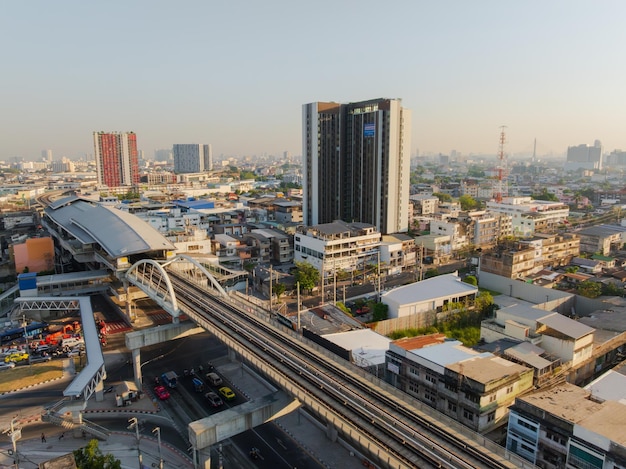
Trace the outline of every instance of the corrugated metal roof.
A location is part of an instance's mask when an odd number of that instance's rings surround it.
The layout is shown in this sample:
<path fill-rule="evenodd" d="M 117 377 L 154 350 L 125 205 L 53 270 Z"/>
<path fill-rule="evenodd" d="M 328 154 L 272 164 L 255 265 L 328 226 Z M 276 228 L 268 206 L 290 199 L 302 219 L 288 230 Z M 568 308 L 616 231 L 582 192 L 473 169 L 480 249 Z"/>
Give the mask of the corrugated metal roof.
<path fill-rule="evenodd" d="M 465 295 L 478 292 L 478 287 L 462 282 L 460 278 L 454 274 L 447 274 L 434 277 L 418 282 L 396 288 L 382 295 L 382 300 L 390 300 L 398 304 L 409 304 L 418 301 L 424 301 L 431 298 L 450 297 L 454 297 L 460 295 Z"/>
<path fill-rule="evenodd" d="M 584 336 L 594 332 L 595 329 L 558 313 L 555 313 L 536 320 L 537 322 L 551 328 L 560 333 L 574 339 L 578 339 Z"/>
<path fill-rule="evenodd" d="M 71 234 L 83 244 L 98 244 L 112 257 L 116 258 L 144 252 L 159 250 L 174 250 L 175 246 L 155 229 L 137 216 L 109 207 L 74 197 L 71 201 L 66 199 L 46 208 L 46 214 L 56 223 L 62 226 Z"/>

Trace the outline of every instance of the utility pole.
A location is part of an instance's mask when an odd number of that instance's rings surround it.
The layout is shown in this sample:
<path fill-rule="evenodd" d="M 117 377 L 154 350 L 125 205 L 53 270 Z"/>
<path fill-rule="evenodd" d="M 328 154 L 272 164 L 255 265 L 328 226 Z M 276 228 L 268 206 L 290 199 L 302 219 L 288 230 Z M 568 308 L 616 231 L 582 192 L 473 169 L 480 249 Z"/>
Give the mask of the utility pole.
<path fill-rule="evenodd" d="M 17 451 L 17 446 L 16 444 L 17 440 L 21 439 L 21 428 L 16 428 L 15 424 L 16 420 L 14 417 L 11 421 L 10 428 L 1 433 L 8 433 L 11 439 L 12 445 L 12 450 L 13 452 L 15 469 L 19 469 L 19 455 Z"/>
<path fill-rule="evenodd" d="M 143 469 L 142 459 L 142 455 L 140 451 L 140 445 L 139 424 L 138 420 L 136 417 L 132 417 L 127 421 L 131 424 L 126 428 L 131 429 L 135 428 L 136 433 L 137 445 L 138 457 L 139 465 L 139 469 Z"/>
<path fill-rule="evenodd" d="M 270 270 L 269 268 L 270 276 L 269 292 L 270 310 L 270 315 L 273 309 L 273 301 L 272 294 L 273 296 L 272 288 L 273 274 L 272 265 L 270 265 Z"/>
<path fill-rule="evenodd" d="M 301 308 L 300 301 L 300 286 L 299 282 L 296 283 L 297 289 L 297 327 L 298 333 L 300 330 Z"/>

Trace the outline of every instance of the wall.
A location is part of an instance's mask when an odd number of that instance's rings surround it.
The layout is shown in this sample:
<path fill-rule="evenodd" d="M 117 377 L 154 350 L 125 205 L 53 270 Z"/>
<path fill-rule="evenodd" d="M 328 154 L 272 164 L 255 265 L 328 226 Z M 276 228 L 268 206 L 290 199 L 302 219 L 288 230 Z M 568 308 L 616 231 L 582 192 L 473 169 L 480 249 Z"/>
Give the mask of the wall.
<path fill-rule="evenodd" d="M 555 311 L 568 316 L 572 313 L 572 309 L 577 303 L 577 296 L 572 294 L 553 289 L 545 288 L 493 274 L 481 271 L 479 274 L 479 286 L 491 290 L 536 304 L 543 304 L 547 302 L 546 311 Z M 497 297 L 495 300 L 497 304 Z"/>

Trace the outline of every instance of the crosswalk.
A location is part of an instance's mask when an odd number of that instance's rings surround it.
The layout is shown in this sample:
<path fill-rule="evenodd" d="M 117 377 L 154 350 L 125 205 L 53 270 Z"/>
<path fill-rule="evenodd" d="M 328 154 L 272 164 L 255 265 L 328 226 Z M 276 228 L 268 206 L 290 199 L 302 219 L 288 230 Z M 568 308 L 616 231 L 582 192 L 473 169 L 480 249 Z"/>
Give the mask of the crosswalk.
<path fill-rule="evenodd" d="M 122 321 L 109 321 L 111 322 L 106 322 L 106 328 L 107 334 L 113 334 L 125 332 L 132 330 L 132 329 L 126 322 Z"/>

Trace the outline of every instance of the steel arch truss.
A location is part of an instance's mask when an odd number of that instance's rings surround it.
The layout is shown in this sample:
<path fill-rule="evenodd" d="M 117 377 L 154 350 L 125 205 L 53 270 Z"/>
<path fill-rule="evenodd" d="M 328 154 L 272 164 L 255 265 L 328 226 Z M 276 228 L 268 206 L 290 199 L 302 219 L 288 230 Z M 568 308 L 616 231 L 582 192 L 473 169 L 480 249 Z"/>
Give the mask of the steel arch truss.
<path fill-rule="evenodd" d="M 196 285 L 203 287 L 205 290 L 207 287 L 217 291 L 220 296 L 227 297 L 228 293 L 224 289 L 219 282 L 207 268 L 195 259 L 189 256 L 180 254 L 170 261 L 167 262 L 164 266 Z"/>
<path fill-rule="evenodd" d="M 129 268 L 126 274 L 126 278 L 139 288 L 158 304 L 173 316 L 175 323 L 180 313 L 175 294 L 170 278 L 162 265 L 151 259 L 145 259 L 139 261 Z"/>

